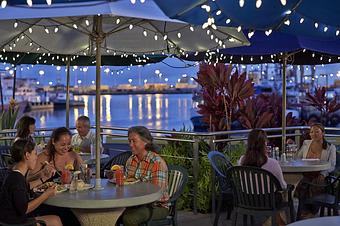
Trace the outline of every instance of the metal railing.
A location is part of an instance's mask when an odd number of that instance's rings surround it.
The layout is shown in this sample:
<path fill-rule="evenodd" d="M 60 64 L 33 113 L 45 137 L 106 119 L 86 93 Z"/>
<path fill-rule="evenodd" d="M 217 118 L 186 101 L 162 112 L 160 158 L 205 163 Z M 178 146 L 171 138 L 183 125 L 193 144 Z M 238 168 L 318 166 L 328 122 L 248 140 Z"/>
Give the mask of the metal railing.
<path fill-rule="evenodd" d="M 155 130 L 151 129 L 150 132 L 152 133 L 155 140 L 164 141 L 173 141 L 191 143 L 193 146 L 192 158 L 187 156 L 178 157 L 187 159 L 192 162 L 193 172 L 193 210 L 196 215 L 197 211 L 198 178 L 200 166 L 199 165 L 199 141 L 203 140 L 208 143 L 210 150 L 216 150 L 216 144 L 233 142 L 238 141 L 245 141 L 250 130 L 237 130 L 213 132 L 194 132 L 159 130 Z M 108 137 L 121 138 L 127 138 L 127 134 L 128 128 L 120 127 L 115 127 L 101 126 L 101 137 L 104 142 Z M 289 132 L 285 135 L 288 137 L 294 137 L 296 143 L 299 144 L 302 133 L 301 131 L 309 129 L 309 126 L 297 126 L 295 127 L 287 127 L 285 131 Z M 36 130 L 35 138 L 41 138 L 45 141 L 47 140 L 54 128 L 40 128 Z M 0 142 L 13 140 L 15 136 L 16 130 L 12 129 L 13 130 L 4 130 L 0 131 Z M 268 139 L 281 137 L 281 128 L 263 128 L 269 134 Z M 326 127 L 326 137 L 340 137 L 340 128 Z M 213 188 L 212 191 L 213 211 L 215 204 L 215 194 Z M 170 137 L 174 135 L 186 136 L 186 139 Z M 212 186 L 214 186 L 214 174 L 212 174 Z M 69 128 L 74 132 L 76 128 Z M 334 132 L 339 132 L 339 134 L 334 134 Z M 171 156 L 175 158 L 179 156 Z"/>

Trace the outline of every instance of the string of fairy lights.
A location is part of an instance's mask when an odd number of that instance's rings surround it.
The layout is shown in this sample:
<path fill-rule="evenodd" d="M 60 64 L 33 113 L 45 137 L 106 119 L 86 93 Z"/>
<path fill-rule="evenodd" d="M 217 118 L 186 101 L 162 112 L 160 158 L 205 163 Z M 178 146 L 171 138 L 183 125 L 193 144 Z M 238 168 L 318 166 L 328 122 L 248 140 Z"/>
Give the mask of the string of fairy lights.
<path fill-rule="evenodd" d="M 35 31 L 41 29 L 48 35 L 52 35 L 59 32 L 64 27 L 70 29 L 76 30 L 90 36 L 91 32 L 87 28 L 91 26 L 92 24 L 88 18 L 85 17 L 79 18 L 75 21 L 73 20 L 62 23 L 53 19 L 44 19 L 51 23 L 37 22 L 33 23 L 18 19 L 13 21 L 13 28 L 18 31 L 22 26 L 24 30 L 10 40 L 4 45 L 0 47 L 3 53 L 14 51 L 16 47 L 20 43 L 25 41 L 24 45 L 28 46 L 32 49 L 26 52 L 27 54 L 34 53 L 39 53 L 42 55 L 36 60 L 36 64 L 43 63 L 50 61 L 46 58 L 51 57 L 53 62 L 55 57 L 65 63 L 67 62 L 68 58 L 63 56 L 58 57 L 59 54 L 44 46 L 36 41 L 31 37 Z M 100 47 L 107 53 L 105 54 L 114 56 L 118 55 L 122 58 L 131 56 L 135 58 L 136 63 L 144 63 L 148 60 L 151 60 L 145 55 L 153 55 L 160 54 L 165 56 L 172 53 L 188 57 L 190 53 L 178 46 L 175 41 L 168 37 L 172 34 L 176 34 L 177 39 L 181 39 L 183 37 L 182 32 L 186 29 L 191 32 L 197 32 L 196 27 L 188 24 L 184 24 L 180 27 L 175 29 L 162 32 L 158 30 L 153 30 L 143 24 L 133 23 L 128 24 L 123 22 L 123 18 L 117 17 L 113 19 L 112 23 L 118 26 L 110 32 L 110 35 L 116 32 L 115 30 L 124 30 L 140 29 L 143 36 L 146 37 L 152 37 L 156 41 L 162 41 L 166 43 L 166 48 L 146 51 L 142 52 L 132 52 L 115 49 L 105 46 Z M 221 32 L 220 34 L 215 30 L 206 29 L 206 34 L 213 42 L 217 43 L 210 49 L 222 48 L 226 48 L 226 42 L 237 42 L 238 40 Z M 80 55 L 87 56 L 93 56 L 96 49 L 95 49 L 94 45 L 90 45 L 69 55 L 72 61 L 79 57 Z M 7 62 L 8 58 L 0 55 L 0 59 Z M 15 57 L 15 56 L 11 59 L 14 61 L 20 57 L 20 55 Z"/>

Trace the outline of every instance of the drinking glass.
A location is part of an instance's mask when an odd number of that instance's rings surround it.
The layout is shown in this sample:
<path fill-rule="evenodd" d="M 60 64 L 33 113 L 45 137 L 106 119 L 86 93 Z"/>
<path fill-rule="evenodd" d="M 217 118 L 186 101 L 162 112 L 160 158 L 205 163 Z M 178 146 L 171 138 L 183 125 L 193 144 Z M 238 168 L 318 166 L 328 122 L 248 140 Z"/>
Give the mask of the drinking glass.
<path fill-rule="evenodd" d="M 70 184 L 71 180 L 71 172 L 68 170 L 64 169 L 63 171 L 62 169 L 61 182 L 63 184 Z"/>

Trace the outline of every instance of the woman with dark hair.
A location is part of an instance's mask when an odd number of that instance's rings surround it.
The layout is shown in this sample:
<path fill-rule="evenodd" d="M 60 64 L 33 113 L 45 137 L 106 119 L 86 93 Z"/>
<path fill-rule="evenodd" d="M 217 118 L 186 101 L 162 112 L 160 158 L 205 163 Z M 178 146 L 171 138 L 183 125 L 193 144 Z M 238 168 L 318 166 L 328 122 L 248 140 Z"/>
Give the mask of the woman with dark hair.
<path fill-rule="evenodd" d="M 165 217 L 169 214 L 168 203 L 169 197 L 168 192 L 168 170 L 167 165 L 163 159 L 155 152 L 155 149 L 152 136 L 150 132 L 146 127 L 140 126 L 130 127 L 128 131 L 128 137 L 129 143 L 132 153 L 131 157 L 127 160 L 125 168 L 126 170 L 126 176 L 128 179 L 132 179 L 150 183 L 157 185 L 162 188 L 162 195 L 159 200 L 149 205 L 142 205 L 140 206 L 127 208 L 122 215 L 122 219 L 124 226 L 137 226 L 151 219 L 161 219 Z"/>
<path fill-rule="evenodd" d="M 277 160 L 268 157 L 266 148 L 267 144 L 267 136 L 264 130 L 258 129 L 253 129 L 248 136 L 248 141 L 246 154 L 240 158 L 239 163 L 244 166 L 250 166 L 259 167 L 268 171 L 272 173 L 279 181 L 282 187 L 282 188 L 286 188 L 287 185 L 283 177 L 282 170 Z"/>
<path fill-rule="evenodd" d="M 11 148 L 11 154 L 12 158 L 15 163 L 5 180 L 1 188 L 0 199 L 0 221 L 12 224 L 17 224 L 24 223 L 28 217 L 32 217 L 32 211 L 33 211 L 46 200 L 50 197 L 55 195 L 57 191 L 55 187 L 51 187 L 49 188 L 37 198 L 32 200 L 29 199 L 29 192 L 30 188 L 26 181 L 26 177 L 27 172 L 35 167 L 37 160 L 37 155 L 35 149 L 34 151 L 35 145 L 31 140 L 18 139 Z M 49 215 L 45 216 L 34 217 L 38 220 L 43 220 L 49 225 L 58 226 L 62 225 L 59 216 Z"/>
<path fill-rule="evenodd" d="M 35 124 L 36 120 L 34 118 L 27 115 L 25 115 L 19 119 L 16 125 L 17 133 L 16 132 L 16 137 L 14 141 L 21 138 L 22 139 L 28 139 L 34 142 L 34 140 L 32 136 L 34 134 L 35 130 Z"/>
<path fill-rule="evenodd" d="M 299 198 L 298 218 L 301 219 L 312 217 L 317 213 L 319 208 L 315 206 L 305 204 L 304 201 L 305 200 L 320 193 L 321 191 L 320 189 L 310 186 L 306 183 L 323 184 L 326 176 L 335 169 L 336 161 L 336 149 L 334 145 L 329 143 L 325 140 L 325 130 L 322 124 L 316 123 L 311 126 L 310 133 L 311 140 L 305 140 L 298 153 L 297 154 L 297 158 L 308 159 L 317 159 L 329 162 L 331 166 L 328 170 L 317 172 L 304 173 L 303 178 L 297 186 L 295 195 Z"/>
<path fill-rule="evenodd" d="M 76 152 L 72 151 L 71 146 L 71 133 L 68 129 L 64 127 L 56 128 L 52 133 L 50 140 L 49 140 L 46 148 L 43 152 L 39 154 L 38 159 L 38 163 L 36 167 L 33 171 L 32 174 L 35 176 L 44 168 L 46 164 L 51 165 L 56 171 L 60 172 L 64 169 L 66 165 L 76 170 L 80 168 L 82 161 L 81 157 Z M 51 180 L 51 178 L 47 178 L 43 175 L 38 176 L 44 181 Z"/>

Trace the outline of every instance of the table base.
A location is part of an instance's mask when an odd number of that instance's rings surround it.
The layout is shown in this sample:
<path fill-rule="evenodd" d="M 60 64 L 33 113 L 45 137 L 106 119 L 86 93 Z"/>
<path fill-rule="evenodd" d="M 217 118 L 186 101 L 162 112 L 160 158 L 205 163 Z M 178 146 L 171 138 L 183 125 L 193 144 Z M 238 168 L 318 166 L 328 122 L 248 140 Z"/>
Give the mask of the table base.
<path fill-rule="evenodd" d="M 117 208 L 113 209 L 72 209 L 72 211 L 80 222 L 81 226 L 95 226 L 93 225 L 100 226 L 115 226 L 118 219 L 125 209 L 126 208 Z"/>
<path fill-rule="evenodd" d="M 301 173 L 283 173 L 283 176 L 287 184 L 291 184 L 294 185 L 295 188 L 303 177 L 303 174 Z"/>

